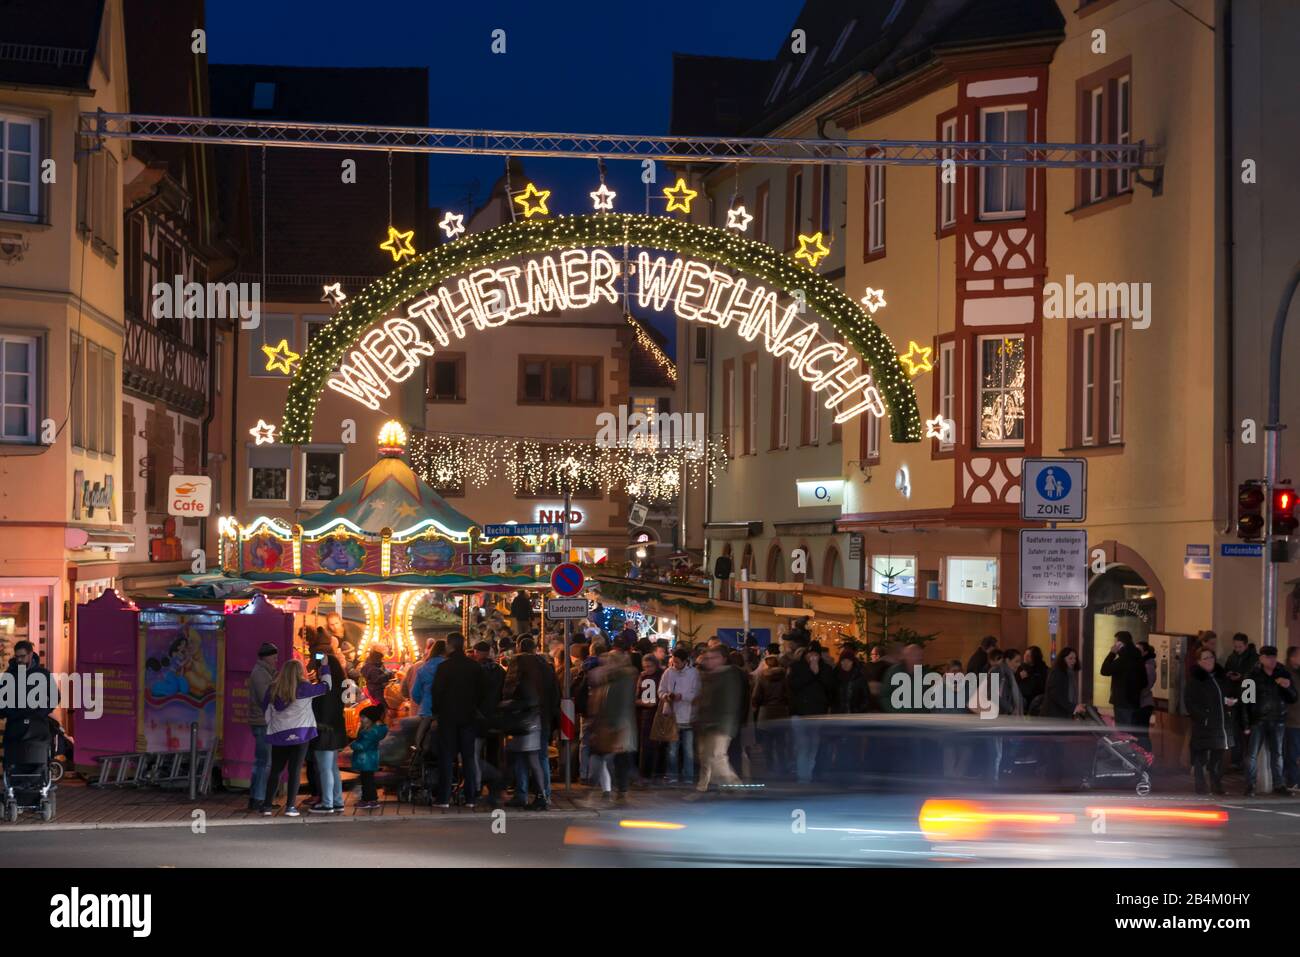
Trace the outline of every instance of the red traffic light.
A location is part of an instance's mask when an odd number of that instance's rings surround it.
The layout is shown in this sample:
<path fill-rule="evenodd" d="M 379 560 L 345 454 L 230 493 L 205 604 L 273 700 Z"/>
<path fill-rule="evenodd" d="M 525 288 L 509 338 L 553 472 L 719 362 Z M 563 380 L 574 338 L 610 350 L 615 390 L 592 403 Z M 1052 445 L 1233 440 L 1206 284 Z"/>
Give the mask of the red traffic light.
<path fill-rule="evenodd" d="M 1296 498 L 1296 493 L 1291 486 L 1278 486 L 1272 490 L 1272 535 L 1282 537 L 1288 537 L 1293 534 L 1300 523 L 1295 516 Z"/>
<path fill-rule="evenodd" d="M 1259 540 L 1263 538 L 1264 524 L 1263 510 L 1264 500 L 1264 491 L 1261 483 L 1252 480 L 1242 483 L 1239 487 L 1237 517 L 1237 534 L 1239 538 L 1247 540 Z"/>

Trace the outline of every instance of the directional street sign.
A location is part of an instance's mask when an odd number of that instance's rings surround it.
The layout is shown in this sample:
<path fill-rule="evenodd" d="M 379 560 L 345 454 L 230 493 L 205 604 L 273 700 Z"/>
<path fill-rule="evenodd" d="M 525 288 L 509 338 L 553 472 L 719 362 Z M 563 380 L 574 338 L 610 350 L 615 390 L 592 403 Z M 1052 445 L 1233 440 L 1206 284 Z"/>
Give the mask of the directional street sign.
<path fill-rule="evenodd" d="M 585 581 L 585 577 L 580 567 L 572 563 L 565 563 L 560 565 L 552 572 L 551 581 L 552 588 L 559 596 L 570 597 L 581 594 Z"/>
<path fill-rule="evenodd" d="M 544 608 L 545 616 L 548 620 L 572 620 L 586 618 L 589 612 L 589 605 L 586 598 L 552 598 L 546 600 Z"/>
<path fill-rule="evenodd" d="M 1021 485 L 1021 518 L 1028 520 L 1063 522 L 1083 522 L 1086 518 L 1086 460 L 1059 458 L 1024 458 L 1022 462 Z"/>
<path fill-rule="evenodd" d="M 487 538 L 495 538 L 507 536 L 527 536 L 564 535 L 564 526 L 560 523 L 548 523 L 518 524 L 510 523 L 508 524 L 491 524 L 483 526 L 483 535 Z"/>
<path fill-rule="evenodd" d="M 504 556 L 506 564 L 512 566 L 553 565 L 559 564 L 563 553 L 553 552 L 505 552 Z M 492 551 L 486 552 L 458 552 L 459 563 L 463 565 L 480 566 L 492 565 Z"/>

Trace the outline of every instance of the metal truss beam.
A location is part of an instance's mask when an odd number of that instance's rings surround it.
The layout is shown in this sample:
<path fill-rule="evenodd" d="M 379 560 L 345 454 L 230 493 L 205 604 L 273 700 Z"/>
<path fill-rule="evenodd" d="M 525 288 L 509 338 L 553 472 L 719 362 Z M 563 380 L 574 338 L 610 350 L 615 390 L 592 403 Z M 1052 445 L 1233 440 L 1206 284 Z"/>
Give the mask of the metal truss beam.
<path fill-rule="evenodd" d="M 232 119 L 87 112 L 82 114 L 82 132 L 86 137 L 235 146 L 470 155 L 577 158 L 617 160 L 654 160 L 669 163 L 738 163 L 873 166 L 939 166 L 948 158 L 958 166 L 1128 170 L 1158 169 L 1160 165 L 1157 148 L 1148 144 L 1007 143 L 997 144 L 938 141 L 659 136 L 463 130 L 348 124 L 327 124 L 259 119 Z"/>

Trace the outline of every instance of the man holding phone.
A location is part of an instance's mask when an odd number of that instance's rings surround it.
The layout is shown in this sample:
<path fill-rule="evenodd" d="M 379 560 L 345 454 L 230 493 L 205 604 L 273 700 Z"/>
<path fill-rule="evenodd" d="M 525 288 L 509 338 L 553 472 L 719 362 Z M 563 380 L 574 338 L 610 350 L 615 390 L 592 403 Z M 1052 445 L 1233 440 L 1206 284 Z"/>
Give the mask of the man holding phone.
<path fill-rule="evenodd" d="M 1254 796 L 1255 790 L 1258 753 L 1266 740 L 1270 751 L 1273 780 L 1272 793 L 1285 796 L 1289 793 L 1284 784 L 1284 760 L 1285 721 L 1287 706 L 1296 703 L 1298 696 L 1292 675 L 1277 660 L 1278 649 L 1270 644 L 1260 649 L 1258 663 L 1242 682 L 1242 699 L 1244 710 L 1244 733 L 1246 737 L 1246 796 Z"/>

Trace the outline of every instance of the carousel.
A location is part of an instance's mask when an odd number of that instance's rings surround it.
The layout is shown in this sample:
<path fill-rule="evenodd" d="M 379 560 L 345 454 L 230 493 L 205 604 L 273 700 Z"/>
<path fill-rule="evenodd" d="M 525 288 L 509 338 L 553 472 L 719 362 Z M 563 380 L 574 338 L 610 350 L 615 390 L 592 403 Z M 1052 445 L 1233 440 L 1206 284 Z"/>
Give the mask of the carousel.
<path fill-rule="evenodd" d="M 365 625 L 358 652 L 363 657 L 371 648 L 382 647 L 388 660 L 410 661 L 419 657 L 412 621 L 416 606 L 427 597 L 439 597 L 445 602 L 463 594 L 462 613 L 468 617 L 469 597 L 473 594 L 549 588 L 549 569 L 510 558 L 509 563 L 479 564 L 471 556 L 496 552 L 521 553 L 559 548 L 557 536 L 504 536 L 486 539 L 477 523 L 452 507 L 405 462 L 406 432 L 400 423 L 390 420 L 380 431 L 377 463 L 317 513 L 309 525 L 289 524 L 263 515 L 244 526 L 231 517 L 219 520 L 222 577 L 250 583 L 269 597 L 305 588 L 350 595 L 365 609 Z"/>

